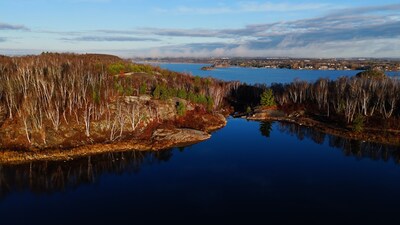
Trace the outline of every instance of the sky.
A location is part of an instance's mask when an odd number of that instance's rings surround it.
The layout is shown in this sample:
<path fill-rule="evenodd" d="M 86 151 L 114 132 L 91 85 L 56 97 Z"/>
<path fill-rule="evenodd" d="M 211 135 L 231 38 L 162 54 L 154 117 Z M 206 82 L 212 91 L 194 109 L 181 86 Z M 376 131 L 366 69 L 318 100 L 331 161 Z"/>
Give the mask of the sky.
<path fill-rule="evenodd" d="M 400 0 L 321 0 L 271 1 L 199 0 L 19 0 L 0 0 L 0 54 L 11 55 L 38 54 L 44 51 L 58 52 L 99 53 L 113 54 L 123 57 L 296 57 L 319 58 L 369 57 L 381 57 L 400 58 Z"/>

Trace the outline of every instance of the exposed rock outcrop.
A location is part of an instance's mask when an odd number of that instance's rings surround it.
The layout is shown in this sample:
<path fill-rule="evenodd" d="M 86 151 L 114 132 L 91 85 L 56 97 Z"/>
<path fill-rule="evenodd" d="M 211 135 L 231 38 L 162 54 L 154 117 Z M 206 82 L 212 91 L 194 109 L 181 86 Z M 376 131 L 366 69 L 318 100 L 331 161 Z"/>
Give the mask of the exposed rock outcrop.
<path fill-rule="evenodd" d="M 152 139 L 153 144 L 152 146 L 152 150 L 162 149 L 166 146 L 172 145 L 175 146 L 183 146 L 189 144 L 198 142 L 203 141 L 210 138 L 211 136 L 210 134 L 202 131 L 190 129 L 158 129 L 153 132 Z"/>
<path fill-rule="evenodd" d="M 116 143 L 106 143 L 86 145 L 70 149 L 51 149 L 34 152 L 22 151 L 4 151 L 0 152 L 0 164 L 14 164 L 25 163 L 31 161 L 40 161 L 47 160 L 53 161 L 70 160 L 81 157 L 91 155 L 99 154 L 107 152 L 138 151 L 147 151 L 151 150 L 156 151 L 169 148 L 189 145 L 209 139 L 211 135 L 205 132 L 191 129 L 185 129 L 175 128 L 167 129 L 161 128 L 154 131 L 151 139 L 146 139 L 115 142 Z"/>
<path fill-rule="evenodd" d="M 99 122 L 92 124 L 92 138 L 82 137 L 81 132 L 82 127 L 78 126 L 63 127 L 57 132 L 52 131 L 48 133 L 47 138 L 46 148 L 28 148 L 32 151 L 27 151 L 25 146 L 20 146 L 22 150 L 18 150 L 18 148 L 8 149 L 3 148 L 0 152 L 0 163 L 7 164 L 14 164 L 23 163 L 31 161 L 50 160 L 54 161 L 75 159 L 83 156 L 92 155 L 108 152 L 129 151 L 136 150 L 138 151 L 159 150 L 188 145 L 206 140 L 211 137 L 210 132 L 223 127 L 226 125 L 226 119 L 223 115 L 216 113 L 209 113 L 192 111 L 188 111 L 185 116 L 178 116 L 174 107 L 174 101 L 151 101 L 147 104 L 156 104 L 159 118 L 165 120 L 158 122 L 153 117 L 153 122 L 143 125 L 134 132 L 129 132 L 123 133 L 124 136 L 115 141 L 109 141 L 107 138 L 109 134 L 101 132 L 103 124 Z M 16 123 L 13 130 L 8 125 L 6 130 L 1 130 L 3 143 L 7 141 L 15 147 L 15 143 L 19 140 L 14 136 L 16 132 L 24 133 L 23 127 L 14 128 L 20 126 Z"/>

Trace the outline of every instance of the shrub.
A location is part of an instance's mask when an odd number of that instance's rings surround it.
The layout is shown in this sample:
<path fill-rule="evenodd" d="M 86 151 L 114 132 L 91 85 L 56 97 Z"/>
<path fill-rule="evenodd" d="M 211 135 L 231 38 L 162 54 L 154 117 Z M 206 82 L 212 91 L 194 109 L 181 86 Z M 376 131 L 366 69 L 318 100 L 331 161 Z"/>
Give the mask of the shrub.
<path fill-rule="evenodd" d="M 187 99 L 192 102 L 196 102 L 197 97 L 196 96 L 193 92 L 189 92 Z"/>
<path fill-rule="evenodd" d="M 188 95 L 186 91 L 183 89 L 179 89 L 177 93 L 177 96 L 178 98 L 187 99 L 187 95 Z"/>
<path fill-rule="evenodd" d="M 134 91 L 134 89 L 130 86 L 126 87 L 124 90 L 124 94 L 127 96 L 132 96 Z"/>
<path fill-rule="evenodd" d="M 195 102 L 198 103 L 203 104 L 207 104 L 208 101 L 206 96 L 199 94 L 198 94 Z"/>
<path fill-rule="evenodd" d="M 186 111 L 186 106 L 183 102 L 179 101 L 179 103 L 178 101 L 176 107 L 178 115 L 182 116 L 185 115 Z"/>
<path fill-rule="evenodd" d="M 160 99 L 161 93 L 161 89 L 160 85 L 156 85 L 156 86 L 153 92 L 153 97 L 156 99 Z"/>
<path fill-rule="evenodd" d="M 139 92 L 141 95 L 146 94 L 147 90 L 147 84 L 144 82 L 140 85 Z"/>
<path fill-rule="evenodd" d="M 171 91 L 165 86 L 160 86 L 160 99 L 162 100 L 166 100 L 170 98 L 171 96 Z"/>
<path fill-rule="evenodd" d="M 355 132 L 362 132 L 364 128 L 364 117 L 361 115 L 359 113 L 353 121 L 352 130 Z"/>
<path fill-rule="evenodd" d="M 111 75 L 115 75 L 118 74 L 123 73 L 125 69 L 125 65 L 123 63 L 117 62 L 119 63 L 110 64 L 112 65 L 108 66 L 108 71 Z"/>
<path fill-rule="evenodd" d="M 251 107 L 249 106 L 247 106 L 246 111 L 247 114 L 250 114 L 252 111 Z"/>

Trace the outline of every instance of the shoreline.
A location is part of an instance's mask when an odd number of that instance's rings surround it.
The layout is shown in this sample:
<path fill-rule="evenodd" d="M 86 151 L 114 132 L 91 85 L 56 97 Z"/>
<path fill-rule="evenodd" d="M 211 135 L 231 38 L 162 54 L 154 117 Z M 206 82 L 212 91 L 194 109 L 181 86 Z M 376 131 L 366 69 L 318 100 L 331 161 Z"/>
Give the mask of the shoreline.
<path fill-rule="evenodd" d="M 175 120 L 165 121 L 154 128 L 150 125 L 141 136 L 128 136 L 115 142 L 101 141 L 92 143 L 88 142 L 79 145 L 61 148 L 56 145 L 52 145 L 55 147 L 42 148 L 30 148 L 26 149 L 22 148 L 9 148 L 5 147 L 0 149 L 0 164 L 22 164 L 37 161 L 67 161 L 77 159 L 85 156 L 94 155 L 110 152 L 139 151 L 159 151 L 176 147 L 183 147 L 204 141 L 210 138 L 213 132 L 227 125 L 226 117 L 219 113 L 213 114 L 205 114 L 205 115 L 187 112 L 185 117 L 180 117 L 181 120 L 177 122 Z M 185 121 L 186 117 L 194 118 L 202 124 L 196 124 L 190 121 L 192 120 Z"/>
<path fill-rule="evenodd" d="M 308 69 L 302 68 L 303 69 L 287 68 L 282 68 L 264 67 L 244 66 L 243 66 L 229 65 L 231 66 L 217 67 L 211 69 L 203 70 L 204 71 L 211 71 L 222 68 L 238 68 L 257 69 L 262 69 L 281 70 L 286 70 L 305 71 L 352 71 L 361 72 L 365 70 L 344 69 L 312 69 L 306 68 Z M 203 65 L 206 67 L 210 67 L 214 64 L 206 63 L 201 63 L 181 62 L 138 62 L 136 63 L 151 64 L 180 64 L 199 65 Z M 400 70 L 388 70 L 384 72 L 396 73 L 400 73 Z"/>
<path fill-rule="evenodd" d="M 7 150 L 3 149 L 0 153 L 0 164 L 7 165 L 15 165 L 41 161 L 68 161 L 78 159 L 83 157 L 112 152 L 145 151 L 160 151 L 167 149 L 178 147 L 183 147 L 202 142 L 211 138 L 213 132 L 225 127 L 227 123 L 226 118 L 224 122 L 218 125 L 209 125 L 205 131 L 187 128 L 174 128 L 158 129 L 154 131 L 151 139 L 144 139 L 124 140 L 113 143 L 99 143 L 79 146 L 68 149 L 48 149 L 40 151 L 29 151 Z M 268 110 L 255 113 L 251 116 L 245 116 L 239 117 L 247 120 L 260 122 L 262 121 L 285 122 L 308 127 L 324 133 L 352 140 L 365 141 L 394 146 L 400 146 L 400 130 L 392 131 L 387 131 L 387 136 L 382 135 L 382 129 L 364 128 L 369 133 L 363 132 L 358 133 L 351 131 L 347 128 L 340 127 L 333 124 L 319 121 L 306 116 L 296 117 L 270 115 L 280 111 L 276 110 Z"/>
<path fill-rule="evenodd" d="M 144 140 L 146 139 L 139 140 L 121 141 L 113 143 L 101 143 L 85 145 L 68 149 L 49 149 L 41 151 L 26 151 L 4 150 L 0 153 L 0 164 L 7 165 L 23 164 L 26 163 L 40 161 L 68 161 L 73 160 L 87 156 L 96 155 L 104 153 L 113 152 L 140 151 L 159 151 L 176 147 L 184 147 L 204 141 L 211 137 L 210 133 L 194 129 L 180 128 L 174 129 L 159 129 L 155 131 L 151 140 Z M 222 125 L 218 128 L 212 127 L 216 129 L 220 129 L 226 125 Z"/>
<path fill-rule="evenodd" d="M 281 116 L 274 116 L 262 114 L 266 112 L 261 112 L 253 114 L 253 116 L 245 116 L 245 119 L 255 121 L 274 121 L 291 123 L 312 128 L 324 133 L 352 140 L 373 142 L 375 143 L 393 146 L 400 146 L 400 130 L 387 130 L 374 128 L 370 128 L 366 127 L 363 132 L 356 132 L 352 131 L 345 127 L 341 127 L 331 123 L 322 122 L 306 116 L 297 117 Z M 276 111 L 272 110 L 268 110 L 267 114 L 275 113 Z"/>

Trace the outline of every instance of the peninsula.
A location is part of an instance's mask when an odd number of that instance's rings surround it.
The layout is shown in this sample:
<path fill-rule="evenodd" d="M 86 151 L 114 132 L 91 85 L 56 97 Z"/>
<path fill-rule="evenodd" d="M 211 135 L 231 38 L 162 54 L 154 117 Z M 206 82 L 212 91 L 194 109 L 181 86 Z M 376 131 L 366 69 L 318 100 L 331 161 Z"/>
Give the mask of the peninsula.
<path fill-rule="evenodd" d="M 49 159 L 66 159 L 82 155 L 110 151 L 118 151 L 131 149 L 142 150 L 158 150 L 197 142 L 209 138 L 211 131 L 223 127 L 226 123 L 225 116 L 229 114 L 224 99 L 236 85 L 236 82 L 228 83 L 209 78 L 195 77 L 165 70 L 147 65 L 135 64 L 112 55 L 87 54 L 83 55 L 71 54 L 45 53 L 37 56 L 10 57 L 0 56 L 0 162 L 5 163 Z"/>
<path fill-rule="evenodd" d="M 227 115 L 241 116 L 250 120 L 265 120 L 284 121 L 312 127 L 328 133 L 360 140 L 366 140 L 400 146 L 400 129 L 398 120 L 400 113 L 400 83 L 398 79 L 387 77 L 381 70 L 368 70 L 350 78 L 343 77 L 336 80 L 320 79 L 312 83 L 296 80 L 289 84 L 257 85 L 249 85 L 236 82 L 226 82 L 210 78 L 204 78 L 170 71 L 149 65 L 133 63 L 115 56 L 95 54 L 71 54 L 44 53 L 36 56 L 9 57 L 0 56 L 0 163 L 17 163 L 39 160 L 67 160 L 82 156 L 114 151 L 144 150 L 158 150 L 187 145 L 208 139 L 211 132 L 225 126 Z"/>

